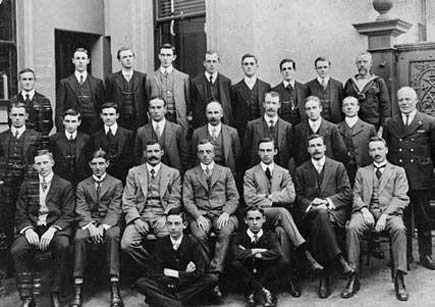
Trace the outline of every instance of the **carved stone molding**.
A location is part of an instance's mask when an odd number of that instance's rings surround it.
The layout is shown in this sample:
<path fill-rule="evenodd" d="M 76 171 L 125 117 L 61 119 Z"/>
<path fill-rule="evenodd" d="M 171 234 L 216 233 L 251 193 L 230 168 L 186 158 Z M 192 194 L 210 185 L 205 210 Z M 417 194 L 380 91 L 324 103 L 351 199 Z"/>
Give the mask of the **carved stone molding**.
<path fill-rule="evenodd" d="M 422 61 L 411 61 L 409 64 L 409 78 L 411 87 L 415 89 L 417 93 L 419 98 L 419 102 L 417 108 L 421 111 L 431 116 L 435 116 L 435 60 L 426 60 Z"/>

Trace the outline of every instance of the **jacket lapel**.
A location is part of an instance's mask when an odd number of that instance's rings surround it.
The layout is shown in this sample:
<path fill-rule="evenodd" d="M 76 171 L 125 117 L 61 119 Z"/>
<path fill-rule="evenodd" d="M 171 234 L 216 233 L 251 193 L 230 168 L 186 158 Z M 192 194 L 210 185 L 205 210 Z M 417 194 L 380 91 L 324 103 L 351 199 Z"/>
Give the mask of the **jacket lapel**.
<path fill-rule="evenodd" d="M 255 173 L 256 181 L 258 182 L 258 186 L 261 188 L 264 188 L 264 191 L 268 191 L 269 185 L 269 183 L 265 173 L 262 168 L 260 164 L 259 163 L 256 167 Z M 274 174 L 273 175 L 274 177 Z"/>
<path fill-rule="evenodd" d="M 226 162 L 230 154 L 231 145 L 231 141 L 228 129 L 223 123 L 221 127 L 222 128 L 221 131 L 223 140 L 223 144 L 224 158 Z"/>
<path fill-rule="evenodd" d="M 121 71 L 120 71 L 116 73 L 115 73 L 114 77 L 115 81 L 120 89 L 122 90 L 123 89 L 123 85 L 122 80 L 123 76 Z"/>
<path fill-rule="evenodd" d="M 284 124 L 282 119 L 278 117 L 277 124 L 276 122 L 277 128 L 277 138 L 278 142 L 286 140 L 285 139 L 283 125 Z M 278 147 L 281 148 L 280 144 L 278 144 Z"/>
<path fill-rule="evenodd" d="M 280 184 L 282 180 L 283 173 L 281 172 L 277 169 L 277 165 L 276 164 L 272 173 L 271 191 L 269 192 L 278 191 L 280 190 Z"/>
<path fill-rule="evenodd" d="M 371 164 L 370 164 L 367 170 L 363 169 L 365 170 L 365 174 L 364 179 L 367 179 L 362 182 L 366 183 L 362 185 L 366 185 L 364 187 L 364 197 L 363 201 L 371 202 L 371 200 L 373 193 L 373 188 L 374 176 L 375 176 L 373 163 Z"/>
<path fill-rule="evenodd" d="M 112 180 L 107 176 L 109 176 L 108 173 L 101 184 L 100 189 L 99 198 L 100 200 L 107 191 L 108 191 L 112 184 Z M 93 191 L 95 191 L 95 196 L 97 196 L 96 193 L 95 185 L 94 183 L 94 187 Z"/>
<path fill-rule="evenodd" d="M 205 101 L 206 99 L 205 82 L 205 78 L 203 73 L 196 83 L 197 89 L 198 87 L 198 92 L 201 96 L 202 100 Z"/>
<path fill-rule="evenodd" d="M 135 71 L 133 71 L 132 79 L 133 85 L 132 83 L 133 87 L 133 91 L 135 91 L 138 86 L 140 82 L 138 73 Z"/>
<path fill-rule="evenodd" d="M 214 185 L 219 178 L 221 173 L 221 168 L 219 167 L 215 164 L 215 167 L 213 169 L 211 178 L 211 182 L 210 187 L 214 186 Z"/>
<path fill-rule="evenodd" d="M 160 178 L 159 192 L 161 200 L 163 199 L 166 190 L 169 182 L 169 179 L 168 172 L 164 164 L 161 164 L 160 173 L 161 171 Z"/>
<path fill-rule="evenodd" d="M 361 120 L 359 118 L 355 125 L 353 129 L 352 130 L 352 136 L 359 134 L 362 130 L 363 132 L 364 126 Z"/>
<path fill-rule="evenodd" d="M 174 93 L 177 93 L 177 90 L 179 86 L 183 83 L 181 77 L 181 75 L 174 67 L 173 70 L 172 74 L 174 82 L 173 85 L 173 89 Z M 175 101 L 177 101 L 176 99 Z"/>
<path fill-rule="evenodd" d="M 98 202 L 98 198 L 97 196 L 95 183 L 93 179 L 93 177 L 89 177 L 86 182 L 87 188 L 92 199 L 95 204 L 99 203 Z M 100 199 L 102 194 L 101 192 L 105 181 L 107 181 L 107 178 L 106 178 L 100 188 Z"/>
<path fill-rule="evenodd" d="M 55 174 L 52 179 L 52 181 L 46 197 L 46 205 L 48 204 L 51 199 L 55 196 L 55 193 L 58 189 L 57 184 L 58 186 L 58 180 Z M 38 186 L 38 192 L 39 190 L 39 184 Z M 38 202 L 39 204 L 39 199 Z"/>
<path fill-rule="evenodd" d="M 28 129 L 26 128 L 23 133 L 21 137 L 22 137 L 24 142 L 23 147 L 23 154 L 24 158 L 26 156 L 29 149 L 30 143 L 32 143 L 28 141 L 29 132 L 30 133 Z"/>
<path fill-rule="evenodd" d="M 73 74 L 68 77 L 68 84 L 76 96 L 77 97 L 79 97 L 79 84 L 74 74 Z M 89 75 L 88 73 L 88 77 L 89 79 Z"/>
<path fill-rule="evenodd" d="M 328 158 L 326 158 L 325 163 L 323 167 L 323 174 L 321 186 L 321 190 L 323 193 L 324 188 L 326 188 L 329 181 L 332 173 L 331 170 L 331 165 Z"/>
<path fill-rule="evenodd" d="M 208 191 L 209 189 L 205 175 L 201 168 L 200 164 L 199 167 L 198 165 L 195 171 L 196 175 L 196 176 L 201 184 L 202 184 L 204 188 Z M 216 166 L 215 167 L 216 169 Z M 214 170 L 213 171 L 214 173 Z"/>
<path fill-rule="evenodd" d="M 148 184 L 148 173 L 146 163 L 144 163 L 139 169 L 139 171 L 137 175 L 138 178 L 141 186 L 144 197 L 146 198 L 147 194 Z"/>
<path fill-rule="evenodd" d="M 404 128 L 404 137 L 408 136 L 410 134 L 415 132 L 423 123 L 421 119 L 421 114 L 418 112 L 417 112 L 413 120 L 410 124 L 409 126 L 405 127 L 402 120 L 401 121 Z M 399 118 L 402 119 L 401 117 Z"/>
<path fill-rule="evenodd" d="M 387 164 L 383 172 L 381 178 L 380 176 L 379 189 L 379 194 L 381 194 L 381 192 L 385 187 L 391 176 L 392 172 L 392 168 L 391 164 L 387 163 Z"/>
<path fill-rule="evenodd" d="M 76 160 L 79 160 L 80 155 L 84 152 L 83 151 L 85 145 L 85 141 L 83 135 L 79 132 L 78 131 L 76 139 L 75 154 Z M 65 135 L 63 135 L 63 138 L 66 142 L 66 138 Z M 66 147 L 65 145 L 64 147 Z"/>
<path fill-rule="evenodd" d="M 123 152 L 124 145 L 127 139 L 126 132 L 126 131 L 122 129 L 122 128 L 118 126 L 117 133 L 119 133 L 118 142 L 118 144 L 117 151 L 119 155 L 122 151 Z"/>
<path fill-rule="evenodd" d="M 174 129 L 171 129 L 171 123 L 168 121 L 166 121 L 165 126 L 163 132 L 164 136 L 165 148 L 171 148 L 170 146 L 171 140 L 172 142 L 172 137 L 174 133 Z"/>

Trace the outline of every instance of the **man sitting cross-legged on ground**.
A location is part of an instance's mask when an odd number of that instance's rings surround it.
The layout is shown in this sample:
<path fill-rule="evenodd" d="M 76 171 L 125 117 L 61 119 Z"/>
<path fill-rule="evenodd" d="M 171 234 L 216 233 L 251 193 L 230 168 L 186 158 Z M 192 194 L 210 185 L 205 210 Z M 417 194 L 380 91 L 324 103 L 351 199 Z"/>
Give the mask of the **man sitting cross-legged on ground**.
<path fill-rule="evenodd" d="M 209 261 L 202 248 L 200 243 L 195 237 L 182 233 L 187 226 L 186 218 L 181 208 L 171 208 L 166 215 L 166 227 L 170 235 L 159 239 L 156 244 L 151 257 L 152 261 L 148 265 L 149 267 L 147 277 L 142 277 L 136 282 L 135 287 L 138 291 L 146 296 L 146 301 L 150 306 L 157 307 L 175 307 L 188 306 L 199 298 L 201 294 L 215 286 L 218 280 L 215 274 L 207 273 L 208 265 Z"/>

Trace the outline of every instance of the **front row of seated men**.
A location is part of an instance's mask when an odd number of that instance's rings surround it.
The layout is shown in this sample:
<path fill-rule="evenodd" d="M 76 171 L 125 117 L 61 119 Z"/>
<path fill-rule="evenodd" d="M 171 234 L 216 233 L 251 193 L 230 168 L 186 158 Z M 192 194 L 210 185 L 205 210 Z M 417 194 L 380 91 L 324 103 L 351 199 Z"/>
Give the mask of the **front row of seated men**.
<path fill-rule="evenodd" d="M 295 189 L 290 174 L 272 161 L 278 150 L 272 138 L 264 138 L 258 144 L 258 152 L 261 162 L 246 172 L 244 181 L 246 209 L 243 217 L 248 229 L 241 231 L 230 246 L 231 235 L 239 226 L 235 214 L 238 207 L 239 196 L 233 176 L 229 168 L 214 163 L 214 145 L 209 139 L 198 142 L 197 151 L 200 164 L 185 173 L 182 193 L 179 171 L 161 163 L 163 151 L 158 141 L 148 142 L 145 151 L 146 163 L 133 168 L 129 172 L 123 193 L 121 181 L 105 173 L 110 161 L 103 150 L 96 150 L 89 162 L 93 175 L 77 184 L 75 205 L 72 184 L 53 174 L 54 159 L 48 150 L 40 150 L 34 156 L 34 166 L 38 173 L 38 178 L 26 180 L 20 189 L 17 202 L 16 223 L 18 234 L 12 249 L 18 280 L 18 289 L 24 306 L 36 306 L 35 296 L 40 282 L 33 275 L 33 258 L 37 250 L 51 250 L 54 258 L 52 269 L 51 306 L 59 306 L 59 289 L 62 277 L 65 272 L 64 259 L 72 235 L 75 216 L 79 218 L 74 240 L 74 292 L 73 307 L 81 307 L 87 252 L 92 245 L 105 247 L 111 287 L 110 307 L 124 306 L 119 290 L 119 246 L 145 269 L 145 276 L 137 281 L 136 287 L 152 306 L 177 306 L 190 303 L 206 290 L 210 290 L 215 299 L 222 298 L 218 284 L 227 253 L 233 255 L 231 263 L 244 283 L 248 302 L 252 307 L 258 299 L 265 306 L 276 306 L 276 283 L 282 278 L 292 296 L 300 296 L 300 291 L 294 283 L 289 259 L 292 247 L 309 262 L 311 269 L 320 273 L 319 296 L 326 299 L 330 293 L 328 278 L 334 263 L 339 263 L 349 280 L 342 294 L 343 299 L 352 296 L 359 290 L 358 265 L 361 236 L 368 231 L 388 232 L 392 241 L 396 296 L 400 301 L 408 299 L 403 277 L 406 272 L 406 231 L 401 218 L 403 209 L 409 204 L 407 180 L 403 169 L 386 162 L 387 146 L 382 138 L 372 138 L 369 143 L 369 151 L 374 163 L 358 170 L 354 190 L 352 216 L 347 233 L 348 263 L 345 259 L 336 238 L 336 229 L 343 230 L 352 200 L 352 194 L 346 172 L 342 164 L 326 157 L 323 137 L 314 134 L 308 138 L 308 151 L 312 158 L 295 170 Z M 141 242 L 151 233 L 160 238 L 153 251 L 146 251 Z M 121 239 L 119 223 L 121 214 L 121 201 L 127 225 Z M 208 238 L 213 233 L 216 238 L 215 251 L 211 262 Z M 183 234 L 183 229 L 189 225 L 193 236 Z M 286 209 L 295 199 L 296 193 L 296 200 L 290 213 Z M 263 223 L 272 233 L 263 229 Z"/>

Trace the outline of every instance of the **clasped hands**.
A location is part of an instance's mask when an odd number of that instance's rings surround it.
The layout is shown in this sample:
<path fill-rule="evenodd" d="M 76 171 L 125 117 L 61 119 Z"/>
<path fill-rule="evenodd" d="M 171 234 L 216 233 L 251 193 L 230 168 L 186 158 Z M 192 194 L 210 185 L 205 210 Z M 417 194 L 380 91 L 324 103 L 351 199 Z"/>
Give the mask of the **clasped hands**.
<path fill-rule="evenodd" d="M 179 272 L 176 270 L 168 268 L 164 268 L 163 273 L 164 275 L 168 277 L 179 278 Z M 185 272 L 190 273 L 188 272 L 193 272 L 196 270 L 196 266 L 194 262 L 190 261 L 187 265 L 185 271 Z"/>
<path fill-rule="evenodd" d="M 26 230 L 24 234 L 26 238 L 29 243 L 30 244 L 38 248 L 42 251 L 46 251 L 48 248 L 55 234 L 58 230 L 54 227 L 49 227 L 45 233 L 39 239 L 39 236 L 33 228 L 30 228 Z"/>

